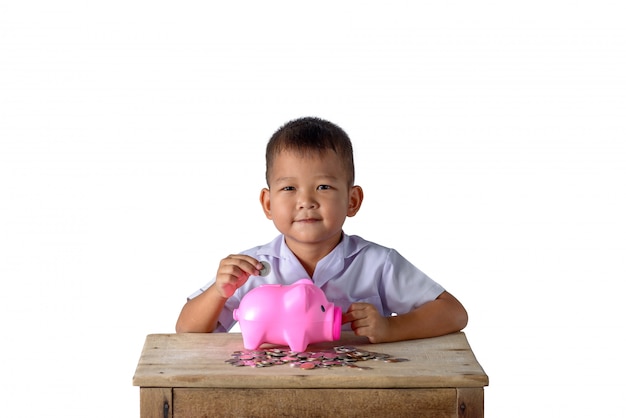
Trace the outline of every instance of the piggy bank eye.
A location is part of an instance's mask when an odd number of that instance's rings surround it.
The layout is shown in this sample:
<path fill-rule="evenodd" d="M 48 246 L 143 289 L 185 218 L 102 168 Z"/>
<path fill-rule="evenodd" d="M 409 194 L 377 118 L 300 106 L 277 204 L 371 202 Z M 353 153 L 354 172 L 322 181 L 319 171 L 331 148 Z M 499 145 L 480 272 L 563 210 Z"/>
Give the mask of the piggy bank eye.
<path fill-rule="evenodd" d="M 324 312 L 327 310 L 325 308 L 322 304 L 321 306 L 321 311 Z"/>

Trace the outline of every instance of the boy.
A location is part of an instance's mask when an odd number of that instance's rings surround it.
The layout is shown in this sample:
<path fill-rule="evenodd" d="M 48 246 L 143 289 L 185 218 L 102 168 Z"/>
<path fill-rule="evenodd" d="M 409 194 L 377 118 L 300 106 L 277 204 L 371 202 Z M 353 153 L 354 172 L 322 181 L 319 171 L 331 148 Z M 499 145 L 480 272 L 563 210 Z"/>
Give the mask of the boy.
<path fill-rule="evenodd" d="M 356 215 L 363 200 L 363 190 L 354 184 L 354 167 L 351 140 L 340 127 L 319 118 L 302 118 L 287 123 L 274 133 L 266 148 L 266 179 L 268 187 L 261 190 L 260 201 L 266 217 L 272 221 L 281 234 L 270 243 L 224 258 L 220 263 L 215 280 L 191 295 L 181 312 L 176 325 L 176 332 L 201 332 L 226 331 L 234 325 L 232 313 L 247 292 L 262 283 L 290 284 L 307 276 L 323 290 L 328 300 L 342 308 L 344 328 L 350 327 L 356 335 L 365 336 L 373 343 L 388 342 L 437 336 L 462 330 L 467 324 L 467 313 L 459 301 L 392 249 L 344 233 L 342 229 L 345 219 Z M 256 278 L 264 267 L 260 261 L 270 263 L 269 276 Z"/>

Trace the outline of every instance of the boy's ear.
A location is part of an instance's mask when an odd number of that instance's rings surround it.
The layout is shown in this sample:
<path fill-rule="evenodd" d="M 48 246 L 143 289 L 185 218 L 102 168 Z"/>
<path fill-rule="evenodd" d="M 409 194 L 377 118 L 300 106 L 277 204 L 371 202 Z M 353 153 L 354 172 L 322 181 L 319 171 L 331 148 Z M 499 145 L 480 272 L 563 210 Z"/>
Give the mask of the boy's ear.
<path fill-rule="evenodd" d="M 272 218 L 271 213 L 270 196 L 270 192 L 268 188 L 263 188 L 260 195 L 260 202 L 261 204 L 266 217 L 271 220 Z"/>
<path fill-rule="evenodd" d="M 356 215 L 360 208 L 364 197 L 362 188 L 359 186 L 352 186 L 350 191 L 348 211 L 347 216 L 352 217 Z"/>

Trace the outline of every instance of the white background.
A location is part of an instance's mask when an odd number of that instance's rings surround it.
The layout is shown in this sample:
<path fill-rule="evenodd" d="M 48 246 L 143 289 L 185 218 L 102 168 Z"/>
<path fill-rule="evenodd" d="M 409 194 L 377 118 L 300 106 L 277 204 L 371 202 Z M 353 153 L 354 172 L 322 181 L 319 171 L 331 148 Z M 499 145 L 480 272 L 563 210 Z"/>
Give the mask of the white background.
<path fill-rule="evenodd" d="M 134 417 L 139 415 L 139 391 L 131 382 L 147 333 L 171 333 L 185 298 L 212 277 L 222 256 L 270 241 L 277 233 L 258 205 L 258 193 L 264 185 L 264 147 L 269 136 L 285 121 L 308 114 L 329 119 L 346 129 L 356 148 L 357 181 L 366 191 L 362 211 L 345 224 L 345 231 L 395 248 L 461 300 L 471 314 L 466 334 L 491 383 L 485 390 L 486 417 L 623 415 L 624 371 L 623 355 L 626 210 L 626 15 L 616 1 L 435 2 L 347 2 L 232 2 L 111 1 L 61 1 L 1 1 L 0 6 L 0 292 L 1 347 L 0 394 L 3 416 Z"/>

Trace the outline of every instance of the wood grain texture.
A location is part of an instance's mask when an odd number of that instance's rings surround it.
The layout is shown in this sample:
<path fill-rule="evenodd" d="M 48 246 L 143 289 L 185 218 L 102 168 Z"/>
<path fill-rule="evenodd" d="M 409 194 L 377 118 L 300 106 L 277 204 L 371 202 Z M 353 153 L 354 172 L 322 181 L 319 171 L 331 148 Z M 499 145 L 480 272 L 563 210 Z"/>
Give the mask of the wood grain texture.
<path fill-rule="evenodd" d="M 235 367 L 225 362 L 234 351 L 244 349 L 241 334 L 235 333 L 200 334 L 148 334 L 133 380 L 133 385 L 142 387 L 231 388 L 243 389 L 280 388 L 299 389 L 312 388 L 345 389 L 366 388 L 455 388 L 459 387 L 480 388 L 488 385 L 488 377 L 476 359 L 463 332 L 434 338 L 381 344 L 371 344 L 365 339 L 348 332 L 343 334 L 340 341 L 310 345 L 307 350 L 326 349 L 341 345 L 356 346 L 368 351 L 380 352 L 410 360 L 402 363 L 387 363 L 370 360 L 363 363 L 371 370 L 360 370 L 340 368 L 305 370 L 283 366 L 276 366 L 264 368 Z"/>
<path fill-rule="evenodd" d="M 174 394 L 175 404 L 174 417 L 289 417 L 360 417 L 368 416 L 381 418 L 390 417 L 394 418 L 411 417 L 457 417 L 456 402 L 457 395 L 455 389 L 283 389 L 279 390 L 265 389 L 175 389 Z"/>

